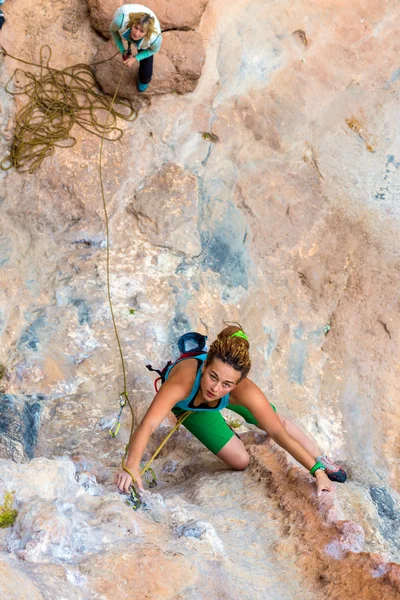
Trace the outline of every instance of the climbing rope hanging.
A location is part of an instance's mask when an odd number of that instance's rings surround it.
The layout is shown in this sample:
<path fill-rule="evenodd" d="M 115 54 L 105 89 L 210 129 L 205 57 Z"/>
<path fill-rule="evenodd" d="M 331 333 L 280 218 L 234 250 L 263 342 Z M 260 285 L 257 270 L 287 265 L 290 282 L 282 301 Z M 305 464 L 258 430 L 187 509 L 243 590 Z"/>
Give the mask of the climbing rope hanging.
<path fill-rule="evenodd" d="M 123 374 L 123 390 L 119 395 L 120 409 L 117 419 L 109 431 L 113 438 L 118 434 L 123 409 L 128 403 L 131 414 L 131 423 L 129 439 L 131 439 L 134 427 L 134 411 L 128 395 L 125 363 L 111 296 L 110 269 L 110 248 L 109 221 L 103 181 L 102 164 L 104 140 L 115 141 L 122 137 L 123 131 L 117 125 L 117 118 L 132 122 L 137 116 L 137 112 L 129 101 L 116 99 L 124 71 L 122 71 L 112 100 L 100 92 L 91 66 L 112 60 L 115 55 L 107 59 L 89 65 L 81 63 L 61 70 L 50 67 L 51 48 L 45 44 L 40 50 L 40 63 L 38 64 L 15 57 L 3 48 L 4 55 L 24 64 L 40 68 L 39 76 L 25 70 L 17 68 L 7 83 L 5 89 L 11 95 L 27 95 L 29 99 L 27 104 L 17 113 L 15 133 L 10 153 L 0 161 L 0 168 L 5 171 L 14 168 L 19 171 L 32 173 L 41 166 L 44 159 L 54 154 L 56 147 L 72 147 L 77 143 L 76 138 L 71 135 L 72 126 L 77 124 L 87 131 L 101 138 L 99 157 L 99 176 L 105 221 L 106 237 L 106 273 L 108 301 Z M 192 412 L 187 410 L 178 420 L 176 424 L 147 463 L 141 467 L 140 476 L 144 476 L 150 488 L 157 484 L 151 464 L 171 436 Z M 122 461 L 122 468 L 132 476 L 131 496 L 128 502 L 135 510 L 140 506 L 141 501 L 134 487 L 135 479 L 125 464 L 129 448 L 128 443 Z M 106 110 L 106 118 L 102 120 L 99 115 Z M 13 83 L 16 90 L 9 89 Z M 25 78 L 25 83 L 20 82 Z"/>
<path fill-rule="evenodd" d="M 0 161 L 0 166 L 4 171 L 13 168 L 19 171 L 33 173 L 42 163 L 44 159 L 52 155 L 57 147 L 73 147 L 76 143 L 76 138 L 71 135 L 71 128 L 76 124 L 96 136 L 112 141 L 122 138 L 123 132 L 117 124 L 118 117 L 129 122 L 137 118 L 137 112 L 129 101 L 120 99 L 116 100 L 116 93 L 112 101 L 100 91 L 92 66 L 111 60 L 115 56 L 90 64 L 78 64 L 59 70 L 50 66 L 51 48 L 45 44 L 40 50 L 40 60 L 39 64 L 15 57 L 3 48 L 4 55 L 24 64 L 39 68 L 39 75 L 20 68 L 16 69 L 6 85 L 5 90 L 13 96 L 24 95 L 28 96 L 28 103 L 17 112 L 15 131 L 10 153 Z M 104 122 L 104 110 L 108 116 Z"/>
<path fill-rule="evenodd" d="M 91 65 L 79 64 L 59 70 L 50 67 L 51 48 L 45 44 L 40 50 L 40 63 L 38 64 L 15 57 L 3 48 L 3 54 L 17 61 L 41 69 L 38 76 L 28 71 L 17 68 L 6 85 L 6 91 L 12 95 L 28 95 L 28 103 L 16 114 L 16 128 L 10 153 L 0 161 L 0 166 L 4 171 L 13 168 L 19 171 L 32 173 L 41 166 L 44 159 L 52 155 L 57 147 L 73 147 L 76 143 L 76 138 L 71 135 L 72 126 L 77 124 L 87 131 L 101 138 L 99 157 L 99 175 L 106 230 L 106 281 L 109 306 L 120 358 L 123 376 L 123 390 L 120 395 L 120 412 L 117 420 L 118 426 L 109 431 L 114 438 L 117 434 L 123 408 L 128 403 L 131 414 L 130 438 L 134 428 L 134 413 L 128 394 L 125 362 L 116 321 L 111 294 L 110 271 L 110 246 L 109 221 L 103 181 L 102 164 L 104 140 L 115 141 L 122 137 L 123 131 L 117 125 L 117 118 L 132 122 L 137 116 L 137 112 L 129 101 L 116 100 L 123 74 L 122 70 L 114 95 L 111 100 L 99 91 L 92 66 L 112 59 L 115 55 L 103 61 L 99 61 Z M 128 450 L 127 445 L 122 463 L 123 467 Z M 12 83 L 17 90 L 9 89 Z"/>
<path fill-rule="evenodd" d="M 76 139 L 70 133 L 74 124 L 101 138 L 99 160 L 99 174 L 106 229 L 106 253 L 107 291 L 110 310 L 121 362 L 123 375 L 124 389 L 120 396 L 121 411 L 128 401 L 132 415 L 131 433 L 133 429 L 133 410 L 128 397 L 125 364 L 112 303 L 110 284 L 110 255 L 109 224 L 102 172 L 102 161 L 104 140 L 115 141 L 121 138 L 123 131 L 117 125 L 117 118 L 132 121 L 137 117 L 137 112 L 129 101 L 116 100 L 123 74 L 122 70 L 114 95 L 111 100 L 99 91 L 92 66 L 111 60 L 115 55 L 107 59 L 89 65 L 81 63 L 61 70 L 50 67 L 51 48 L 45 44 L 40 50 L 40 63 L 38 64 L 15 57 L 3 48 L 3 53 L 13 59 L 30 66 L 39 67 L 41 73 L 37 76 L 29 71 L 17 68 L 5 86 L 6 91 L 12 95 L 28 95 L 28 103 L 16 114 L 16 128 L 10 154 L 1 160 L 0 165 L 3 170 L 14 168 L 20 171 L 33 173 L 42 163 L 44 159 L 52 155 L 58 146 L 69 147 L 76 145 Z M 9 89 L 12 83 L 18 91 Z M 25 79 L 25 83 L 21 83 L 20 79 Z M 104 120 L 104 110 L 107 116 Z"/>

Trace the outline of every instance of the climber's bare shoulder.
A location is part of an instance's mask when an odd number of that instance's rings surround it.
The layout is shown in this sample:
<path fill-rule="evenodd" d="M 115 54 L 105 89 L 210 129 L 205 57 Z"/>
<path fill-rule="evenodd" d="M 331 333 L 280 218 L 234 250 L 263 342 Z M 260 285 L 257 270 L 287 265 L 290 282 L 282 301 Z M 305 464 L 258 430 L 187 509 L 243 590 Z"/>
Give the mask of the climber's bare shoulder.
<path fill-rule="evenodd" d="M 196 377 L 198 365 L 198 361 L 195 359 L 185 359 L 185 360 L 178 362 L 171 370 L 167 380 L 163 385 L 160 391 L 162 390 L 170 392 L 170 391 L 174 390 L 174 397 L 178 392 L 179 399 L 181 400 L 187 397 L 192 390 Z"/>
<path fill-rule="evenodd" d="M 246 377 L 236 385 L 236 387 L 231 391 L 230 396 L 230 402 L 233 404 L 241 405 L 249 408 L 255 404 L 253 403 L 260 403 L 264 404 L 267 400 L 266 396 L 256 384 L 248 378 Z"/>

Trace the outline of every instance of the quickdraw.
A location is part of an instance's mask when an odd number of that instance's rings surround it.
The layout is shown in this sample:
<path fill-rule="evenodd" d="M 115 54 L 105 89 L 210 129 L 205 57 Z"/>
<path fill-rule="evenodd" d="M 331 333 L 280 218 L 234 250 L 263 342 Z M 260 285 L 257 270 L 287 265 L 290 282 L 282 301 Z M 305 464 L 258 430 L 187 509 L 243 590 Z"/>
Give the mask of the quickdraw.
<path fill-rule="evenodd" d="M 144 473 L 144 477 L 147 484 L 150 489 L 151 489 L 157 486 L 157 482 L 156 477 L 154 471 L 151 467 L 148 467 Z M 141 464 L 141 468 L 143 468 L 142 463 Z"/>
<path fill-rule="evenodd" d="M 142 501 L 138 493 L 135 488 L 134 484 L 132 483 L 129 489 L 130 494 L 128 499 L 126 500 L 126 504 L 134 510 L 138 510 L 142 504 Z M 144 475 L 144 478 L 149 488 L 151 489 L 157 486 L 156 476 L 153 469 L 149 466 L 143 474 L 143 469 L 141 474 Z M 143 468 L 143 463 L 140 464 L 142 470 Z"/>
<path fill-rule="evenodd" d="M 118 415 L 116 419 L 109 430 L 110 436 L 114 438 L 117 436 L 121 425 L 120 420 L 121 420 L 122 412 L 127 402 L 128 397 L 126 392 L 122 392 L 119 397 L 120 410 Z"/>
<path fill-rule="evenodd" d="M 135 511 L 141 506 L 142 502 L 133 485 L 131 485 L 129 489 L 130 491 L 130 495 L 128 499 L 126 500 L 126 504 L 130 507 Z"/>
<path fill-rule="evenodd" d="M 138 493 L 135 488 L 134 484 L 132 483 L 129 489 L 130 495 L 128 499 L 126 500 L 126 504 L 136 511 L 142 505 L 142 501 Z M 147 485 L 151 489 L 157 486 L 156 476 L 153 469 L 149 467 L 143 472 L 144 467 L 142 462 L 140 465 L 141 469 L 141 474 L 143 475 Z"/>

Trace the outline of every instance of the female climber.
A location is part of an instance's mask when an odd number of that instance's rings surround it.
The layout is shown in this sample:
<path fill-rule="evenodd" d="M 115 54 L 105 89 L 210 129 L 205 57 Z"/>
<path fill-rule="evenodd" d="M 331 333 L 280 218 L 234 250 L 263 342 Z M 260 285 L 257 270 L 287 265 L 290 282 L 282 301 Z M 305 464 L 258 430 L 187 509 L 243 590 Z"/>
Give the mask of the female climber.
<path fill-rule="evenodd" d="M 203 351 L 196 355 L 180 358 L 166 369 L 163 383 L 140 424 L 131 437 L 125 469 L 115 476 L 115 483 L 121 491 L 128 493 L 133 477 L 141 491 L 143 486 L 140 474 L 140 461 L 152 434 L 171 410 L 178 419 L 185 411 L 193 411 L 182 424 L 231 469 L 243 470 L 249 465 L 249 456 L 241 440 L 226 423 L 220 412 L 225 407 L 245 418 L 246 422 L 256 425 L 266 432 L 273 440 L 289 453 L 315 477 L 318 497 L 322 491 L 335 491 L 331 480 L 342 482 L 346 481 L 346 474 L 341 468 L 333 463 L 287 418 L 279 415 L 263 393 L 247 376 L 251 366 L 248 339 L 240 326 L 230 325 L 220 332 L 207 353 Z"/>
<path fill-rule="evenodd" d="M 154 12 L 145 6 L 138 4 L 126 4 L 117 9 L 110 26 L 110 33 L 118 49 L 121 53 L 123 62 L 127 67 L 131 67 L 139 61 L 139 73 L 137 86 L 138 92 L 144 92 L 147 88 L 151 80 L 153 72 L 153 56 L 160 50 L 162 41 L 161 26 Z M 127 49 L 125 49 L 123 40 L 127 42 Z M 132 47 L 137 52 L 132 56 Z"/>

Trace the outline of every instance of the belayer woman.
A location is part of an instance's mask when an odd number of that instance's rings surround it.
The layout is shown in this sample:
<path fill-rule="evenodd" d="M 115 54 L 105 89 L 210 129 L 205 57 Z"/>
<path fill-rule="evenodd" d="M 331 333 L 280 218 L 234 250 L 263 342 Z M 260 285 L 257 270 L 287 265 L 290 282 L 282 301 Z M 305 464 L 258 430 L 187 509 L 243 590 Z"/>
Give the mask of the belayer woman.
<path fill-rule="evenodd" d="M 341 468 L 333 463 L 287 418 L 279 415 L 263 393 L 247 376 L 251 366 L 248 339 L 240 326 L 230 325 L 220 332 L 207 353 L 203 351 L 194 356 L 183 357 L 168 367 L 161 387 L 140 424 L 131 437 L 125 469 L 116 474 L 115 483 L 121 491 L 128 493 L 133 477 L 141 491 L 143 486 L 140 474 L 140 463 L 150 437 L 171 410 L 178 419 L 185 411 L 193 411 L 182 424 L 209 449 L 232 469 L 243 470 L 248 466 L 250 459 L 244 445 L 227 424 L 219 411 L 225 407 L 245 418 L 247 422 L 255 425 L 266 432 L 273 440 L 289 453 L 315 477 L 318 496 L 323 491 L 334 491 L 332 481 L 345 482 L 346 474 Z"/>
<path fill-rule="evenodd" d="M 131 67 L 139 61 L 139 74 L 137 86 L 139 92 L 144 92 L 147 88 L 152 78 L 153 70 L 153 56 L 160 50 L 162 42 L 161 26 L 154 12 L 145 6 L 138 4 L 126 4 L 117 9 L 110 26 L 110 33 L 116 45 L 122 56 L 122 60 L 127 67 Z M 124 45 L 124 40 L 127 45 L 126 49 Z"/>

